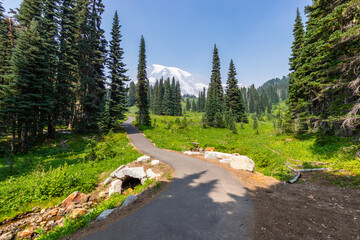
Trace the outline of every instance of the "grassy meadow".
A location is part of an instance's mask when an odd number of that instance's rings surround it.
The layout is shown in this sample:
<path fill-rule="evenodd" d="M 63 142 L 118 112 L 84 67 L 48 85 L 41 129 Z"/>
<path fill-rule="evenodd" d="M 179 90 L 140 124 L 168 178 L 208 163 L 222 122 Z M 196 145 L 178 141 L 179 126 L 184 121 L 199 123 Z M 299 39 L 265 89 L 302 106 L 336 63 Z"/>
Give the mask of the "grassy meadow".
<path fill-rule="evenodd" d="M 49 141 L 35 147 L 25 154 L 18 154 L 14 156 L 15 166 L 9 170 L 8 162 L 4 157 L 0 156 L 0 222 L 7 218 L 13 217 L 18 214 L 31 210 L 35 206 L 40 206 L 45 207 L 55 205 L 61 202 L 66 196 L 75 191 L 79 191 L 85 193 L 91 192 L 96 186 L 104 175 L 100 175 L 105 172 L 109 173 L 121 165 L 131 162 L 141 155 L 131 148 L 124 129 L 119 132 L 113 133 L 111 132 L 105 136 L 91 135 L 83 135 L 63 134 L 60 138 L 55 141 Z M 61 146 L 60 141 L 66 141 L 66 147 Z"/>
<path fill-rule="evenodd" d="M 278 179 L 285 180 L 291 178 L 291 171 L 287 168 L 286 163 L 299 168 L 331 167 L 332 171 L 326 174 L 333 176 L 332 181 L 337 184 L 360 188 L 360 163 L 359 159 L 355 157 L 359 147 L 356 143 L 356 139 L 352 138 L 332 137 L 325 137 L 319 138 L 314 134 L 310 134 L 296 137 L 291 135 L 283 134 L 274 128 L 274 123 L 265 117 L 258 121 L 259 126 L 258 131 L 253 129 L 253 119 L 249 117 L 249 124 L 237 124 L 238 134 L 233 134 L 230 129 L 203 128 L 201 119 L 202 115 L 198 113 L 193 113 L 189 112 L 183 117 L 158 116 L 152 115 L 152 127 L 139 126 L 145 135 L 155 143 L 157 147 L 179 151 L 187 150 L 192 147 L 191 141 L 199 143 L 201 148 L 212 147 L 217 151 L 232 153 L 237 153 L 248 156 L 254 160 L 256 164 L 256 170 L 266 175 L 274 177 Z M 318 162 L 327 164 L 319 166 L 315 164 Z"/>

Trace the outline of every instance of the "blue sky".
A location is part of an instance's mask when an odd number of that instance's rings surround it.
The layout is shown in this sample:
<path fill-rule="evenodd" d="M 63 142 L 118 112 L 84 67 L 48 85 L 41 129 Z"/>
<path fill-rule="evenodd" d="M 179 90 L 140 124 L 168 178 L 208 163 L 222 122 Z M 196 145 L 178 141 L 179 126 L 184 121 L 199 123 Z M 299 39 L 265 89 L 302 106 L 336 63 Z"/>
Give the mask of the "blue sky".
<path fill-rule="evenodd" d="M 212 52 L 215 42 L 218 48 L 221 62 L 222 81 L 226 82 L 227 73 L 230 59 L 233 59 L 237 70 L 239 82 L 248 85 L 253 83 L 258 86 L 270 79 L 288 74 L 288 59 L 291 53 L 290 49 L 293 39 L 292 32 L 297 6 L 303 14 L 304 6 L 311 4 L 312 0 L 182 0 L 178 1 L 172 0 L 103 0 L 105 5 L 105 12 L 103 16 L 103 26 L 108 40 L 114 13 L 117 9 L 122 27 L 121 31 L 123 36 L 122 46 L 125 52 L 124 61 L 127 65 L 130 77 L 135 78 L 137 65 L 139 44 L 141 35 L 145 38 L 147 50 L 147 64 L 158 64 L 180 68 L 194 74 L 200 75 L 209 82 L 211 71 Z M 5 9 L 19 7 L 21 0 L 3 0 Z"/>

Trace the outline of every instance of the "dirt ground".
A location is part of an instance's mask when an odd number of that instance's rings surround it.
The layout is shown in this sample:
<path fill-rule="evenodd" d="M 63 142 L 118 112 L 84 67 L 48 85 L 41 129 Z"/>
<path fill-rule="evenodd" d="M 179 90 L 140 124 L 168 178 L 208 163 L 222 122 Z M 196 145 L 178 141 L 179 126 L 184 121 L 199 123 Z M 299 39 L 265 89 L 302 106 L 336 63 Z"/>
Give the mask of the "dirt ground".
<path fill-rule="evenodd" d="M 216 164 L 226 169 L 236 175 L 244 184 L 251 194 L 254 206 L 255 224 L 253 231 L 254 240 L 273 240 L 304 239 L 308 240 L 337 239 L 345 240 L 356 239 L 360 239 L 360 190 L 343 188 L 331 184 L 321 176 L 322 173 L 304 173 L 298 182 L 294 184 L 289 184 L 261 174 L 232 169 L 228 164 L 222 164 L 217 160 L 213 160 L 205 159 L 198 155 L 197 158 Z"/>

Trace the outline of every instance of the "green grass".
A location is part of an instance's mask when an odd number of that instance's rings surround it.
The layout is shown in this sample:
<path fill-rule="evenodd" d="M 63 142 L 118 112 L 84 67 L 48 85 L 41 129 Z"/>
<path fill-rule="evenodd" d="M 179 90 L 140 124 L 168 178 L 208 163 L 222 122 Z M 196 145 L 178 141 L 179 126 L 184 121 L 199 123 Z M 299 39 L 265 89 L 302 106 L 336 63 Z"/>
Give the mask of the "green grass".
<path fill-rule="evenodd" d="M 360 161 L 355 157 L 355 153 L 359 150 L 359 146 L 353 138 L 332 137 L 318 138 L 314 135 L 307 135 L 300 138 L 290 135 L 276 133 L 272 122 L 266 121 L 265 116 L 259 123 L 259 134 L 252 128 L 253 122 L 249 117 L 249 124 L 243 124 L 243 130 L 240 124 L 237 124 L 238 134 L 234 134 L 228 129 L 203 128 L 201 121 L 201 114 L 193 113 L 186 113 L 187 127 L 182 124 L 183 118 L 159 116 L 152 115 L 152 127 L 139 126 L 143 133 L 155 143 L 160 148 L 182 151 L 187 150 L 192 147 L 191 142 L 198 142 L 202 148 L 210 147 L 214 147 L 216 151 L 232 153 L 238 153 L 248 156 L 254 160 L 256 164 L 256 170 L 266 175 L 275 177 L 282 180 L 286 180 L 290 178 L 290 171 L 285 164 L 287 162 L 298 165 L 303 164 L 307 166 L 314 162 L 324 162 L 329 164 L 333 171 L 331 174 L 340 176 L 347 175 L 351 176 L 351 181 L 345 185 L 359 187 L 360 183 Z M 297 159 L 300 162 L 295 162 L 291 159 Z"/>
<path fill-rule="evenodd" d="M 32 209 L 32 207 L 41 205 L 43 207 L 52 206 L 57 204 L 72 192 L 77 191 L 88 193 L 94 189 L 100 180 L 100 174 L 104 172 L 110 172 L 119 166 L 131 162 L 141 155 L 131 147 L 124 131 L 116 133 L 111 133 L 102 137 L 90 135 L 64 135 L 56 141 L 50 141 L 36 147 L 25 154 L 19 154 L 14 156 L 15 164 L 12 170 L 9 169 L 6 158 L 0 157 L 0 222 L 7 218 L 13 217 L 20 213 L 28 211 Z M 60 144 L 60 140 L 66 140 L 67 148 L 63 149 Z"/>

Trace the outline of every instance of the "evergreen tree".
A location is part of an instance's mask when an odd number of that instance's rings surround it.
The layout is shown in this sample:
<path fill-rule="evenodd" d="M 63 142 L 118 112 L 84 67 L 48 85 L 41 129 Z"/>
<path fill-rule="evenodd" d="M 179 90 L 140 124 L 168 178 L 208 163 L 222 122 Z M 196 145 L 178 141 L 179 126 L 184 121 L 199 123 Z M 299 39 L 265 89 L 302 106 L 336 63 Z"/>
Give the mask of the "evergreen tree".
<path fill-rule="evenodd" d="M 160 81 L 156 80 L 153 91 L 153 104 L 152 113 L 158 116 L 157 111 L 159 104 L 158 91 L 159 93 L 159 82 Z"/>
<path fill-rule="evenodd" d="M 157 109 L 158 115 L 162 115 L 164 114 L 163 109 L 164 91 L 165 93 L 164 84 L 164 80 L 162 77 L 159 82 L 158 99 L 158 111 Z"/>
<path fill-rule="evenodd" d="M 13 53 L 12 61 L 14 74 L 14 83 L 12 86 L 14 94 L 12 98 L 15 103 L 16 103 L 15 108 L 17 118 L 19 137 L 19 141 L 21 145 L 21 150 L 24 150 L 28 133 L 32 136 L 41 135 L 46 122 L 42 116 L 48 114 L 51 109 L 51 100 L 48 95 L 43 92 L 49 89 L 47 78 L 47 60 L 42 53 L 42 49 L 44 42 L 38 30 L 38 24 L 36 21 L 32 21 L 28 29 L 23 31 L 20 35 Z"/>
<path fill-rule="evenodd" d="M 298 96 L 297 97 L 296 89 L 297 89 L 296 85 L 296 80 L 294 76 L 294 71 L 296 71 L 298 67 L 297 66 L 299 62 L 299 58 L 303 48 L 304 41 L 304 37 L 305 33 L 304 28 L 300 14 L 299 9 L 297 9 L 297 13 L 295 21 L 294 30 L 293 29 L 294 41 L 292 47 L 292 54 L 290 60 L 290 71 L 292 71 L 293 72 L 289 74 L 290 79 L 289 88 L 290 96 L 289 101 L 291 106 L 289 110 L 291 113 L 295 114 L 296 104 Z"/>
<path fill-rule="evenodd" d="M 132 80 L 130 83 L 129 90 L 128 105 L 130 107 L 134 106 L 135 104 L 136 89 L 135 84 Z"/>
<path fill-rule="evenodd" d="M 215 127 L 223 127 L 222 118 L 224 107 L 224 103 L 223 105 L 224 100 L 223 91 L 221 80 L 220 69 L 220 60 L 218 54 L 218 50 L 215 44 L 213 53 L 212 72 L 211 78 L 207 95 L 206 106 L 204 117 L 204 121 L 207 125 Z"/>
<path fill-rule="evenodd" d="M 103 5 L 101 0 L 95 0 L 90 3 L 86 0 L 79 0 L 77 4 L 77 14 L 78 30 L 77 34 L 78 48 L 77 59 L 78 71 L 78 94 L 80 106 L 77 108 L 82 110 L 78 115 L 80 122 L 79 120 L 78 130 L 82 131 L 89 130 L 95 130 L 98 126 L 98 121 L 104 105 L 103 102 L 105 91 L 105 78 L 104 71 L 106 48 L 106 41 L 104 37 L 104 32 L 101 28 L 101 16 L 104 10 Z"/>
<path fill-rule="evenodd" d="M 245 116 L 245 109 L 244 104 L 242 99 L 242 95 L 238 87 L 238 82 L 236 78 L 236 72 L 233 60 L 231 60 L 229 70 L 227 83 L 225 100 L 226 102 L 226 106 L 227 110 L 231 110 L 232 114 L 234 117 L 236 122 L 241 122 L 244 120 Z"/>
<path fill-rule="evenodd" d="M 196 112 L 197 112 L 197 104 L 194 98 L 192 101 L 191 107 L 191 111 Z"/>
<path fill-rule="evenodd" d="M 41 19 L 42 14 L 42 10 L 43 4 L 42 0 L 23 0 L 23 1 L 20 6 L 18 15 L 15 15 L 22 26 L 27 28 L 29 27 L 32 20 L 37 21 L 39 24 Z"/>
<path fill-rule="evenodd" d="M 173 76 L 171 83 L 171 116 L 176 116 L 177 110 L 176 111 L 177 102 L 176 104 L 177 97 L 176 82 L 174 77 Z"/>
<path fill-rule="evenodd" d="M 113 20 L 113 24 L 111 33 L 112 39 L 110 42 L 110 53 L 108 65 L 110 70 L 110 82 L 111 80 L 110 89 L 109 114 L 113 125 L 116 120 L 121 120 L 125 117 L 126 107 L 126 92 L 125 83 L 130 79 L 125 75 L 127 71 L 123 62 L 123 49 L 120 45 L 122 36 L 120 32 L 121 25 L 120 24 L 118 15 L 116 10 Z"/>
<path fill-rule="evenodd" d="M 138 78 L 136 93 L 136 102 L 137 106 L 139 109 L 137 113 L 137 120 L 139 124 L 147 125 L 151 124 L 149 112 L 148 93 L 148 82 L 146 70 L 146 56 L 145 41 L 142 35 L 141 39 L 139 56 L 138 71 L 137 80 Z"/>
<path fill-rule="evenodd" d="M 171 79 L 167 78 L 164 85 L 164 93 L 162 105 L 162 113 L 165 115 L 171 116 L 172 114 L 172 98 L 171 87 L 170 80 Z"/>
<path fill-rule="evenodd" d="M 175 106 L 176 104 L 175 109 L 175 116 L 182 116 L 182 112 L 181 99 L 181 92 L 180 83 L 178 80 L 176 83 L 176 91 Z"/>
<path fill-rule="evenodd" d="M 186 101 L 186 111 L 190 111 L 191 109 L 191 104 L 189 98 L 187 98 Z"/>
<path fill-rule="evenodd" d="M 359 35 L 354 33 L 358 31 L 360 18 L 358 14 L 358 6 L 357 1 L 345 1 L 315 0 L 312 5 L 306 8 L 308 19 L 302 50 L 296 61 L 295 69 L 291 74 L 290 102 L 293 115 L 299 119 L 301 123 L 310 123 L 320 129 L 325 133 L 333 133 L 338 130 L 349 133 L 359 125 L 358 116 L 360 110 L 358 90 L 359 84 L 358 77 L 359 55 Z"/>
<path fill-rule="evenodd" d="M 44 94 L 47 94 L 49 99 L 51 99 L 51 107 L 50 111 L 46 116 L 42 116 L 43 118 L 47 118 L 48 124 L 48 136 L 54 139 L 56 130 L 55 120 L 57 116 L 54 114 L 55 110 L 54 87 L 57 70 L 54 66 L 57 66 L 58 44 L 56 40 L 58 39 L 58 24 L 59 4 L 58 0 L 43 0 L 43 16 L 41 19 L 41 35 L 44 40 L 44 43 L 42 47 L 42 51 L 47 63 L 47 81 L 49 82 L 44 85 L 49 87 L 44 90 Z"/>
<path fill-rule="evenodd" d="M 75 75 L 76 71 L 76 54 L 77 50 L 76 41 L 76 32 L 77 30 L 74 1 L 70 0 L 63 0 L 60 9 L 60 24 L 59 49 L 57 59 L 58 59 L 57 72 L 54 89 L 54 116 L 56 125 L 64 122 L 68 124 L 70 128 L 72 128 L 75 100 L 75 87 L 76 79 Z"/>

